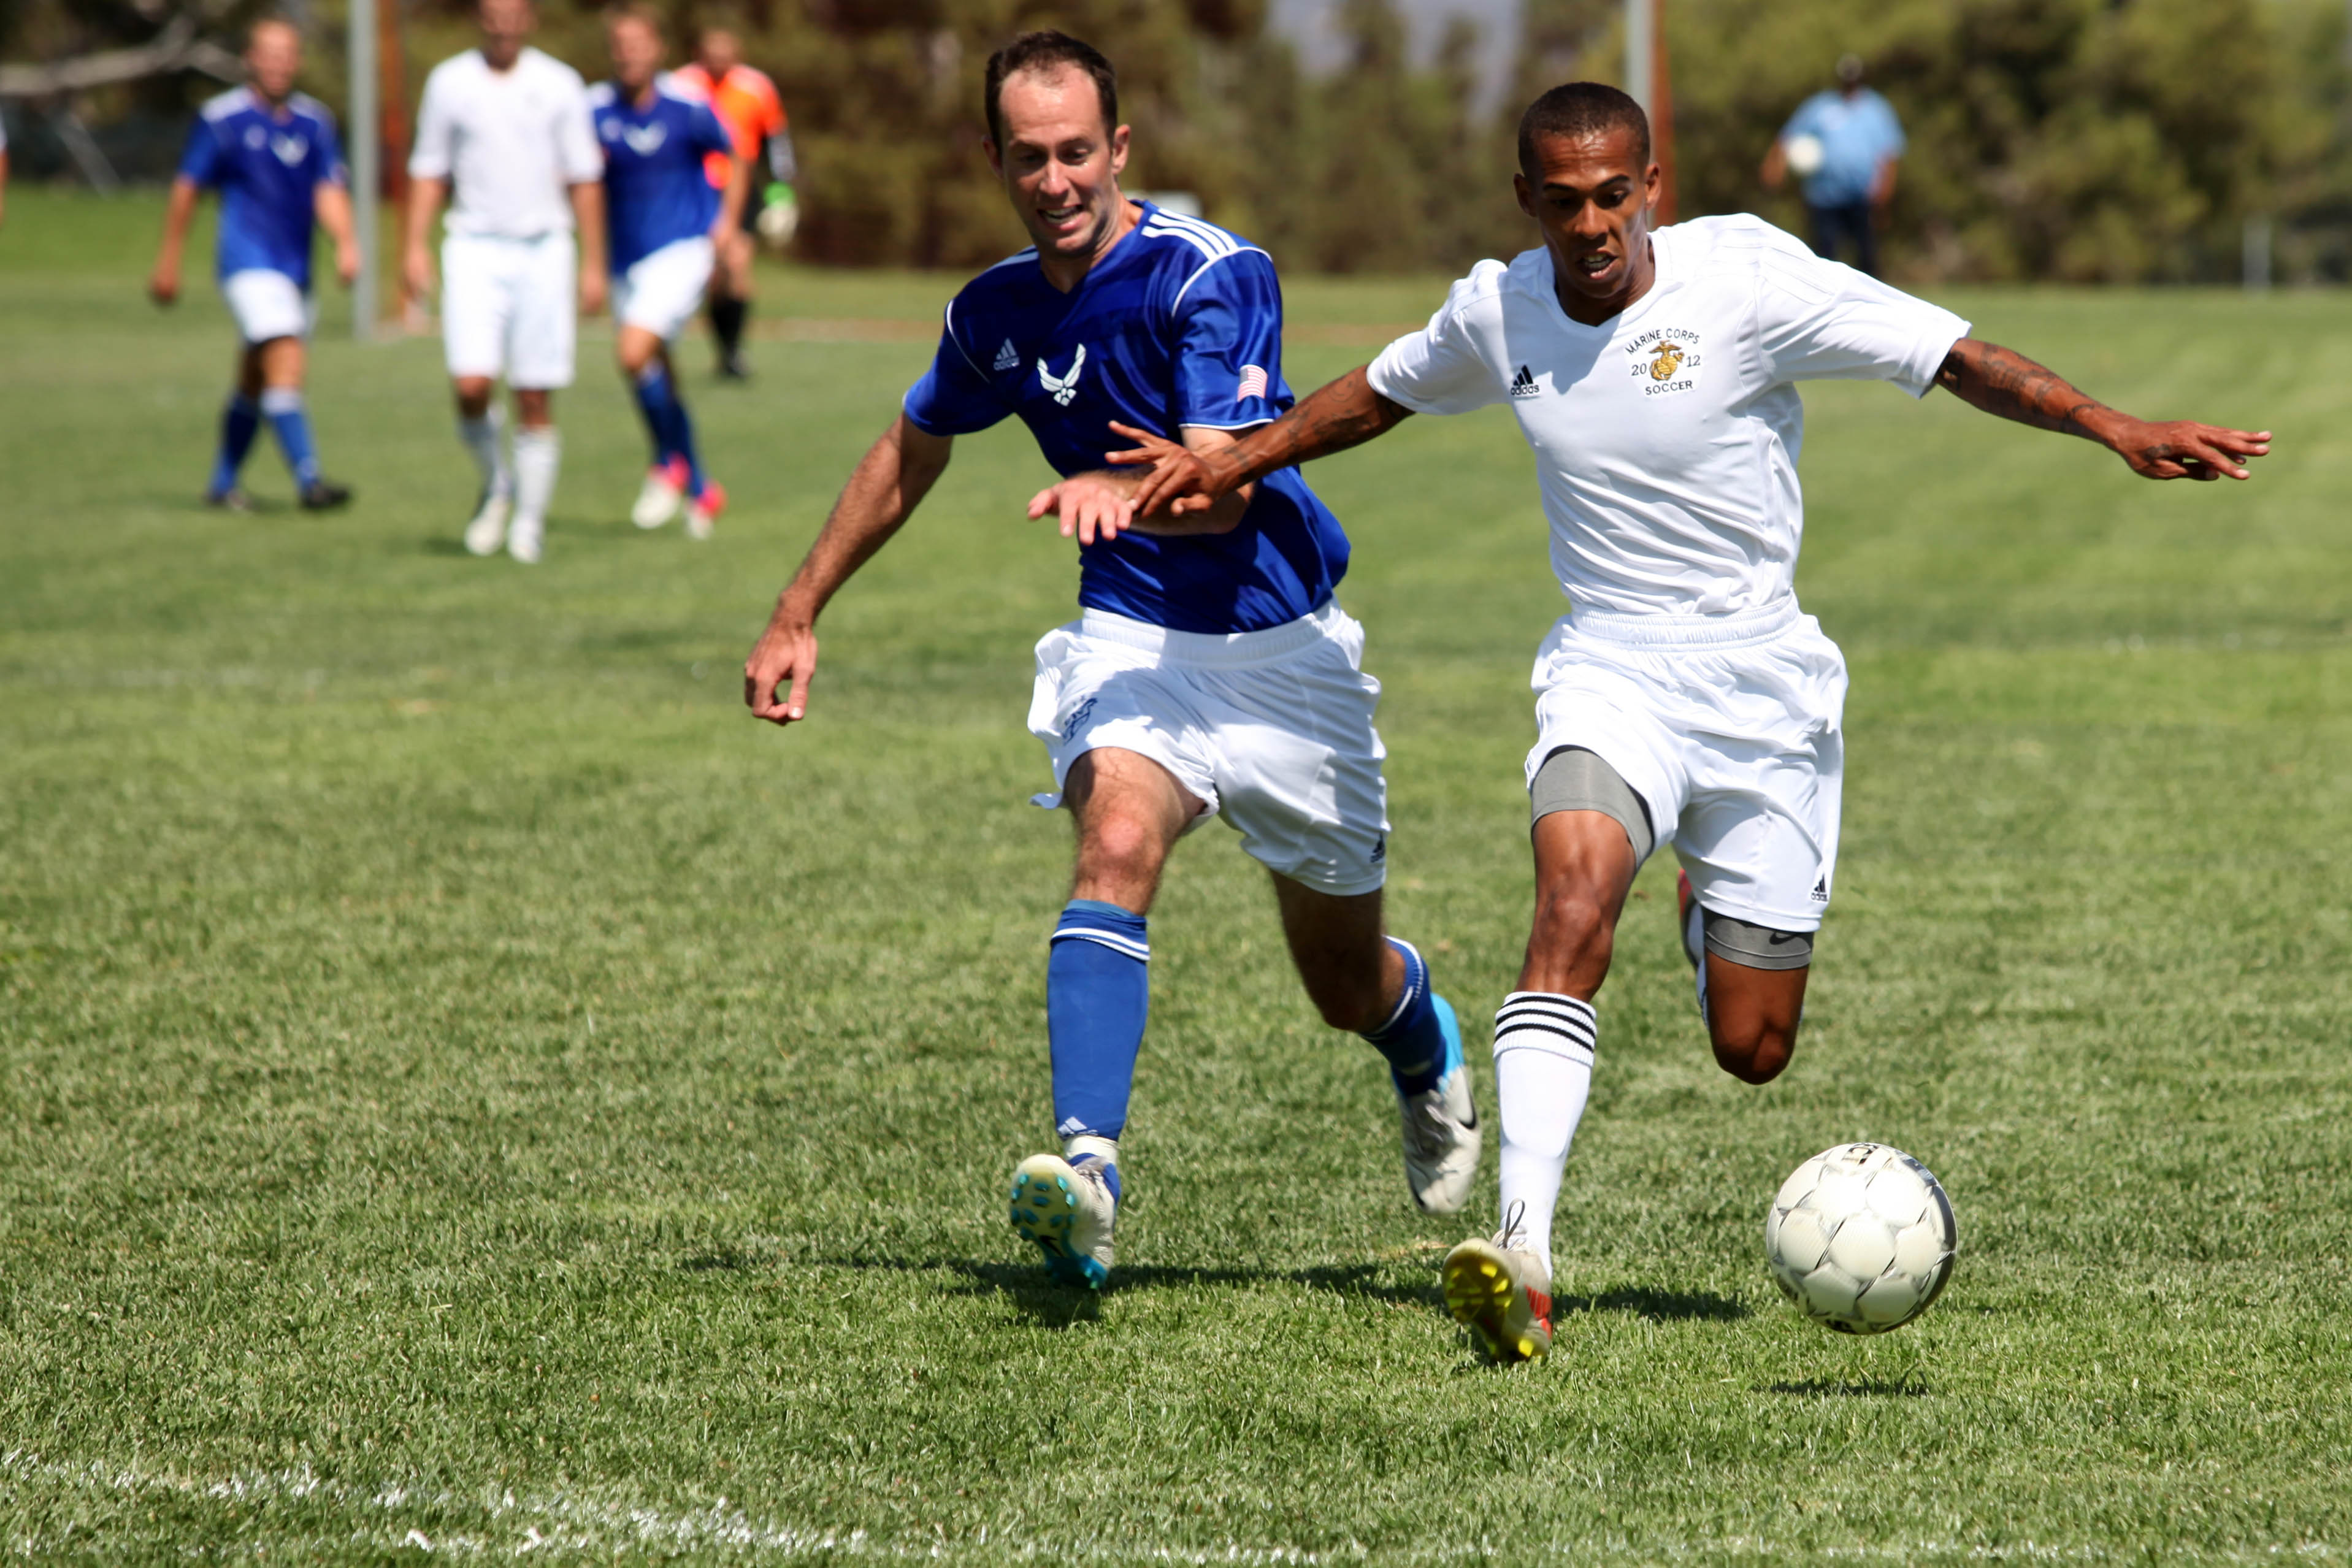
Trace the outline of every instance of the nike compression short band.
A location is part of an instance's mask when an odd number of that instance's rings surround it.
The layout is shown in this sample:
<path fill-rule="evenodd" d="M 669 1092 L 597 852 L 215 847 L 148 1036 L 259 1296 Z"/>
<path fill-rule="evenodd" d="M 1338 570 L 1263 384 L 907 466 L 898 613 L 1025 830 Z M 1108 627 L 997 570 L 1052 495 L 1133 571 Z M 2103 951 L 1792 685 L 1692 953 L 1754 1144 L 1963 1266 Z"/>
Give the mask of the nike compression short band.
<path fill-rule="evenodd" d="M 1761 970 L 1789 970 L 1808 967 L 1812 960 L 1814 934 L 1782 932 L 1710 910 L 1702 911 L 1703 940 L 1707 950 L 1733 964 Z"/>

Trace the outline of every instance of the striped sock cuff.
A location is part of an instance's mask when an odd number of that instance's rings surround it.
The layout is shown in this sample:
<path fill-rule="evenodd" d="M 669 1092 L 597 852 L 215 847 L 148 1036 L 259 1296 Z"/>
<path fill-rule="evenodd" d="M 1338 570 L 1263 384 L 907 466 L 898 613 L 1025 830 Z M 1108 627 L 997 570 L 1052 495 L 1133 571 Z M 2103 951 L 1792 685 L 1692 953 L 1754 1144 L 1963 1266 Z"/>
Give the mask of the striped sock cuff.
<path fill-rule="evenodd" d="M 1597 1040 L 1597 1015 L 1591 1003 L 1565 995 L 1537 992 L 1517 992 L 1509 994 L 1496 1014 L 1494 1030 L 1494 1053 L 1498 1056 L 1509 1050 L 1528 1049 L 1563 1056 L 1589 1066 L 1593 1062 Z"/>
<path fill-rule="evenodd" d="M 1050 940 L 1054 944 L 1068 941 L 1083 941 L 1095 943 L 1139 961 L 1148 962 L 1150 956 L 1146 917 L 1100 901 L 1074 900 L 1065 908 Z"/>

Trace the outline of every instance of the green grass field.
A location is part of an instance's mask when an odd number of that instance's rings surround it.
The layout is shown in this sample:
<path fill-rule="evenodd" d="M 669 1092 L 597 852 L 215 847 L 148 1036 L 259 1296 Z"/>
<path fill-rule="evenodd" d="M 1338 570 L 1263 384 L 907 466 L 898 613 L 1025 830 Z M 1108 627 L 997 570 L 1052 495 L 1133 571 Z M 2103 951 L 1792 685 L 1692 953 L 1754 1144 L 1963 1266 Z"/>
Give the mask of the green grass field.
<path fill-rule="evenodd" d="M 1220 830 L 1187 841 L 1164 892 L 1115 1289 L 1083 1301 L 1045 1290 L 1002 1222 L 1005 1175 L 1046 1140 L 1044 939 L 1065 893 L 1066 827 L 1023 803 L 1045 769 L 1023 726 L 1034 638 L 1070 612 L 1072 550 L 1019 511 L 1044 468 L 1017 426 L 967 442 L 929 507 L 835 608 L 813 722 L 784 735 L 742 715 L 739 663 L 843 476 L 929 354 L 919 340 L 765 341 L 751 388 L 688 387 L 733 510 L 708 547 L 625 523 L 643 450 L 597 329 L 585 344 L 546 565 L 467 559 L 455 538 L 472 498 L 432 342 L 319 344 L 312 394 L 328 468 L 362 497 L 341 518 L 197 508 L 230 342 L 208 286 L 163 318 L 138 293 L 159 208 L 21 193 L 0 246 L 0 1547 L 38 1556 L 380 1560 L 430 1553 L 1176 1561 L 2338 1561 L 2352 1552 L 2351 1131 L 2352 327 L 2338 296 L 2110 292 L 1955 296 L 1978 324 L 2128 408 L 2275 428 L 2278 452 L 2246 486 L 2148 486 L 2099 451 L 1868 385 L 1813 388 L 1803 596 L 1852 660 L 1845 850 L 1797 1063 L 1760 1092 L 1713 1068 L 1690 1002 L 1663 860 L 1642 877 L 1601 1004 L 1602 1062 L 1561 1206 L 1559 1345 L 1548 1364 L 1503 1374 L 1475 1364 L 1435 1290 L 1441 1250 L 1494 1215 L 1425 1220 L 1404 1199 L 1386 1079 L 1361 1043 L 1322 1030 L 1290 978 L 1263 877 Z M 1343 599 L 1367 622 L 1393 764 L 1392 924 L 1425 945 L 1482 1050 L 1525 936 L 1527 666 L 1558 608 L 1528 462 L 1505 412 L 1410 427 L 1313 473 L 1358 544 Z M 1962 1260 L 1943 1301 L 1901 1334 L 1859 1343 L 1817 1331 L 1783 1307 L 1760 1261 L 1763 1210 L 1781 1175 L 1821 1146 L 1860 1136 L 1901 1144 L 1942 1176 L 1960 1215 Z M 954 280 L 775 274 L 766 316 L 929 319 Z M 1297 286 L 1298 324 L 1414 320 L 1439 297 L 1440 281 Z M 1364 357 L 1328 329 L 1287 367 L 1307 387 Z M 248 476 L 264 497 L 290 490 L 266 437 Z"/>

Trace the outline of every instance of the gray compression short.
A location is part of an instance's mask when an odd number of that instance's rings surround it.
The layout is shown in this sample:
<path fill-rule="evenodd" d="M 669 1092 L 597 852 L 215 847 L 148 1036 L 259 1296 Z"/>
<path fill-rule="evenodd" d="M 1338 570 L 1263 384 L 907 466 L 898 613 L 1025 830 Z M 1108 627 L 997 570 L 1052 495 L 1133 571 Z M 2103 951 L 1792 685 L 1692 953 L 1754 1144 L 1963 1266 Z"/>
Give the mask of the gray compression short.
<path fill-rule="evenodd" d="M 1814 934 L 1783 932 L 1710 910 L 1702 910 L 1703 940 L 1707 950 L 1733 964 L 1761 970 L 1789 970 L 1808 967 L 1812 959 Z"/>
<path fill-rule="evenodd" d="M 1648 810 L 1637 793 L 1611 765 L 1591 750 L 1574 746 L 1554 750 L 1540 766 L 1529 786 L 1531 821 L 1564 810 L 1597 810 L 1616 820 L 1625 831 L 1637 865 L 1645 861 L 1655 844 Z"/>

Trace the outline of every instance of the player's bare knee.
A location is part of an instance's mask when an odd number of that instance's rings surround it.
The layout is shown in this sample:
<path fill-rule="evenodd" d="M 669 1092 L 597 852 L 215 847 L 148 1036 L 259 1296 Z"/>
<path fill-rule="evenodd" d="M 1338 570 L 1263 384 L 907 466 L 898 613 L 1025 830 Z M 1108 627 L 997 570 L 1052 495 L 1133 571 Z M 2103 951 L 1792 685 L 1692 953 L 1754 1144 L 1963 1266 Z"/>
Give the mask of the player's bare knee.
<path fill-rule="evenodd" d="M 1613 924 L 1608 908 L 1596 890 L 1580 882 L 1563 882 L 1542 891 L 1538 897 L 1531 946 L 1540 949 L 1546 956 L 1570 967 L 1598 967 L 1605 971 L 1613 954 Z"/>
<path fill-rule="evenodd" d="M 1793 1053 L 1795 1030 L 1759 1026 L 1735 1031 L 1717 1028 L 1711 1030 L 1714 1054 L 1719 1065 L 1728 1073 L 1750 1085 L 1762 1085 L 1778 1077 L 1786 1068 Z"/>
<path fill-rule="evenodd" d="M 487 377 L 458 377 L 453 382 L 453 388 L 460 414 L 467 419 L 479 419 L 487 416 L 494 389 L 492 380 Z"/>
<path fill-rule="evenodd" d="M 1081 881 L 1108 882 L 1123 884 L 1155 883 L 1166 852 L 1163 838 L 1156 825 L 1139 814 L 1114 810 L 1093 816 L 1081 823 L 1077 873 Z"/>

